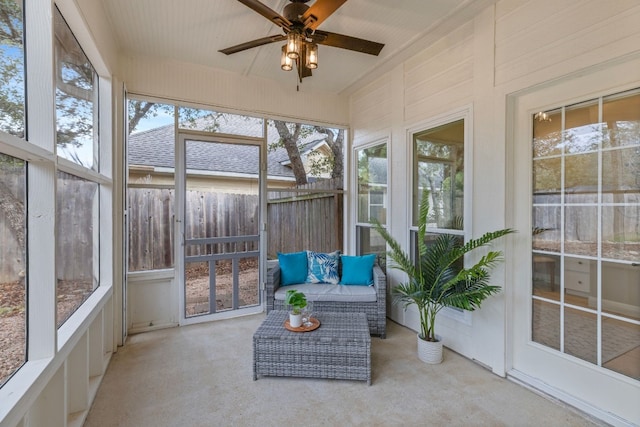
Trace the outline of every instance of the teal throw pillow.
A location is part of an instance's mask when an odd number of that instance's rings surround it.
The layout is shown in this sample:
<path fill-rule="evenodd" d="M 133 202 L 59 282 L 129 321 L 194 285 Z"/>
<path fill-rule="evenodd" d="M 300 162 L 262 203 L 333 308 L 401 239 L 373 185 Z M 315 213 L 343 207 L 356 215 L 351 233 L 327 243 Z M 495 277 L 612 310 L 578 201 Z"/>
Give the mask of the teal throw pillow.
<path fill-rule="evenodd" d="M 305 283 L 307 276 L 307 254 L 305 250 L 300 252 L 290 253 L 277 253 L 281 274 L 280 286 L 283 286 L 295 284 Z"/>
<path fill-rule="evenodd" d="M 317 283 L 338 284 L 340 279 L 338 271 L 340 251 L 335 251 L 331 253 L 319 253 L 312 251 L 307 251 L 308 273 L 306 278 L 306 282 L 311 283 Z"/>
<path fill-rule="evenodd" d="M 368 254 L 370 255 L 356 256 L 341 255 L 342 267 L 342 278 L 340 284 L 347 285 L 363 285 L 367 286 L 373 284 L 373 275 L 372 271 L 376 258 L 376 254 Z"/>

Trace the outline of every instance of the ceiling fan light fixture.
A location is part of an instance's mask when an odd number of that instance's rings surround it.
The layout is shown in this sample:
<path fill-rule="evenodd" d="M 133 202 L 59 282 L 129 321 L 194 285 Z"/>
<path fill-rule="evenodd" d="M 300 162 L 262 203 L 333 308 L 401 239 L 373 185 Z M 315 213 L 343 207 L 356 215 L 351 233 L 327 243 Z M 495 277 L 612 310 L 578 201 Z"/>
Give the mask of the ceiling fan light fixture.
<path fill-rule="evenodd" d="M 293 60 L 298 59 L 301 49 L 302 39 L 301 35 L 296 33 L 292 31 L 287 36 L 286 53 L 289 58 Z"/>
<path fill-rule="evenodd" d="M 312 69 L 318 69 L 318 45 L 315 43 L 308 43 L 306 47 L 306 64 L 307 68 Z"/>
<path fill-rule="evenodd" d="M 285 71 L 291 71 L 293 67 L 293 59 L 290 58 L 287 53 L 287 45 L 283 45 L 282 47 L 281 62 L 281 69 Z"/>

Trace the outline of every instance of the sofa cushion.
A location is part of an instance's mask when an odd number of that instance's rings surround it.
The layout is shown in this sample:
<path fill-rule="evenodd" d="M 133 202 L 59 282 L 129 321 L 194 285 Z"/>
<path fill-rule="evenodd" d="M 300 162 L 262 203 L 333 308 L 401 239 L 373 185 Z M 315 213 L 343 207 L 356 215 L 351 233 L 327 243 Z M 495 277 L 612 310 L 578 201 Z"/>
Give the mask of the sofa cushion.
<path fill-rule="evenodd" d="M 295 289 L 304 293 L 308 301 L 325 301 L 348 302 L 373 302 L 377 301 L 376 291 L 374 287 L 364 286 L 356 286 L 334 285 L 305 283 L 305 284 L 296 284 Z M 286 292 L 289 288 L 281 288 L 276 289 L 274 297 L 277 300 L 284 300 Z"/>
<path fill-rule="evenodd" d="M 306 282 L 311 283 L 319 283 L 338 284 L 340 279 L 338 270 L 340 251 L 336 251 L 329 253 L 319 253 L 312 251 L 307 251 L 308 274 L 307 275 Z"/>
<path fill-rule="evenodd" d="M 306 282 L 308 272 L 307 261 L 307 254 L 305 250 L 300 252 L 290 253 L 277 253 L 279 263 L 281 272 L 281 281 L 280 285 L 284 286 Z"/>
<path fill-rule="evenodd" d="M 356 256 L 341 255 L 342 269 L 342 276 L 340 284 L 347 285 L 362 285 L 367 286 L 373 284 L 373 274 L 372 272 L 376 257 L 375 253 L 370 255 Z"/>

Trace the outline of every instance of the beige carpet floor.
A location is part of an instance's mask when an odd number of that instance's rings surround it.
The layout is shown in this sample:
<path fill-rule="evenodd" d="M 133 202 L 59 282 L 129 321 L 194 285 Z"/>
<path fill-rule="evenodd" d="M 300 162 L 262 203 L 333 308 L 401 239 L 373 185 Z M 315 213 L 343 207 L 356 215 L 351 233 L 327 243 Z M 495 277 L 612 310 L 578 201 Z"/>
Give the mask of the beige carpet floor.
<path fill-rule="evenodd" d="M 252 378 L 252 335 L 265 315 L 245 317 L 135 335 L 114 355 L 85 424 L 89 427 L 122 426 L 140 427 L 151 426 L 503 426 L 583 426 L 602 425 L 572 409 L 495 375 L 472 361 L 446 349 L 444 363 L 434 366 L 423 364 L 416 357 L 415 332 L 389 321 L 387 339 L 372 338 L 372 386 L 363 382 L 313 379 L 262 377 L 254 382 Z"/>

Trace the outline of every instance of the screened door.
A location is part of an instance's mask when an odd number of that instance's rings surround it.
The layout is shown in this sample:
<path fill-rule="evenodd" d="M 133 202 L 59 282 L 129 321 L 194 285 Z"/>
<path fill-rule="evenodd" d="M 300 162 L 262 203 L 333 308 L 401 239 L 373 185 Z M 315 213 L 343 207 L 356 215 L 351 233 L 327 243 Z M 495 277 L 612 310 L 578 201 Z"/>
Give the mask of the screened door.
<path fill-rule="evenodd" d="M 182 280 L 182 311 L 183 323 L 206 320 L 212 317 L 228 317 L 243 312 L 261 311 L 259 270 L 260 248 L 260 141 L 249 139 L 193 136 L 180 134 L 178 151 L 183 154 L 179 202 L 183 207 L 181 218 L 181 266 L 179 274 Z"/>

